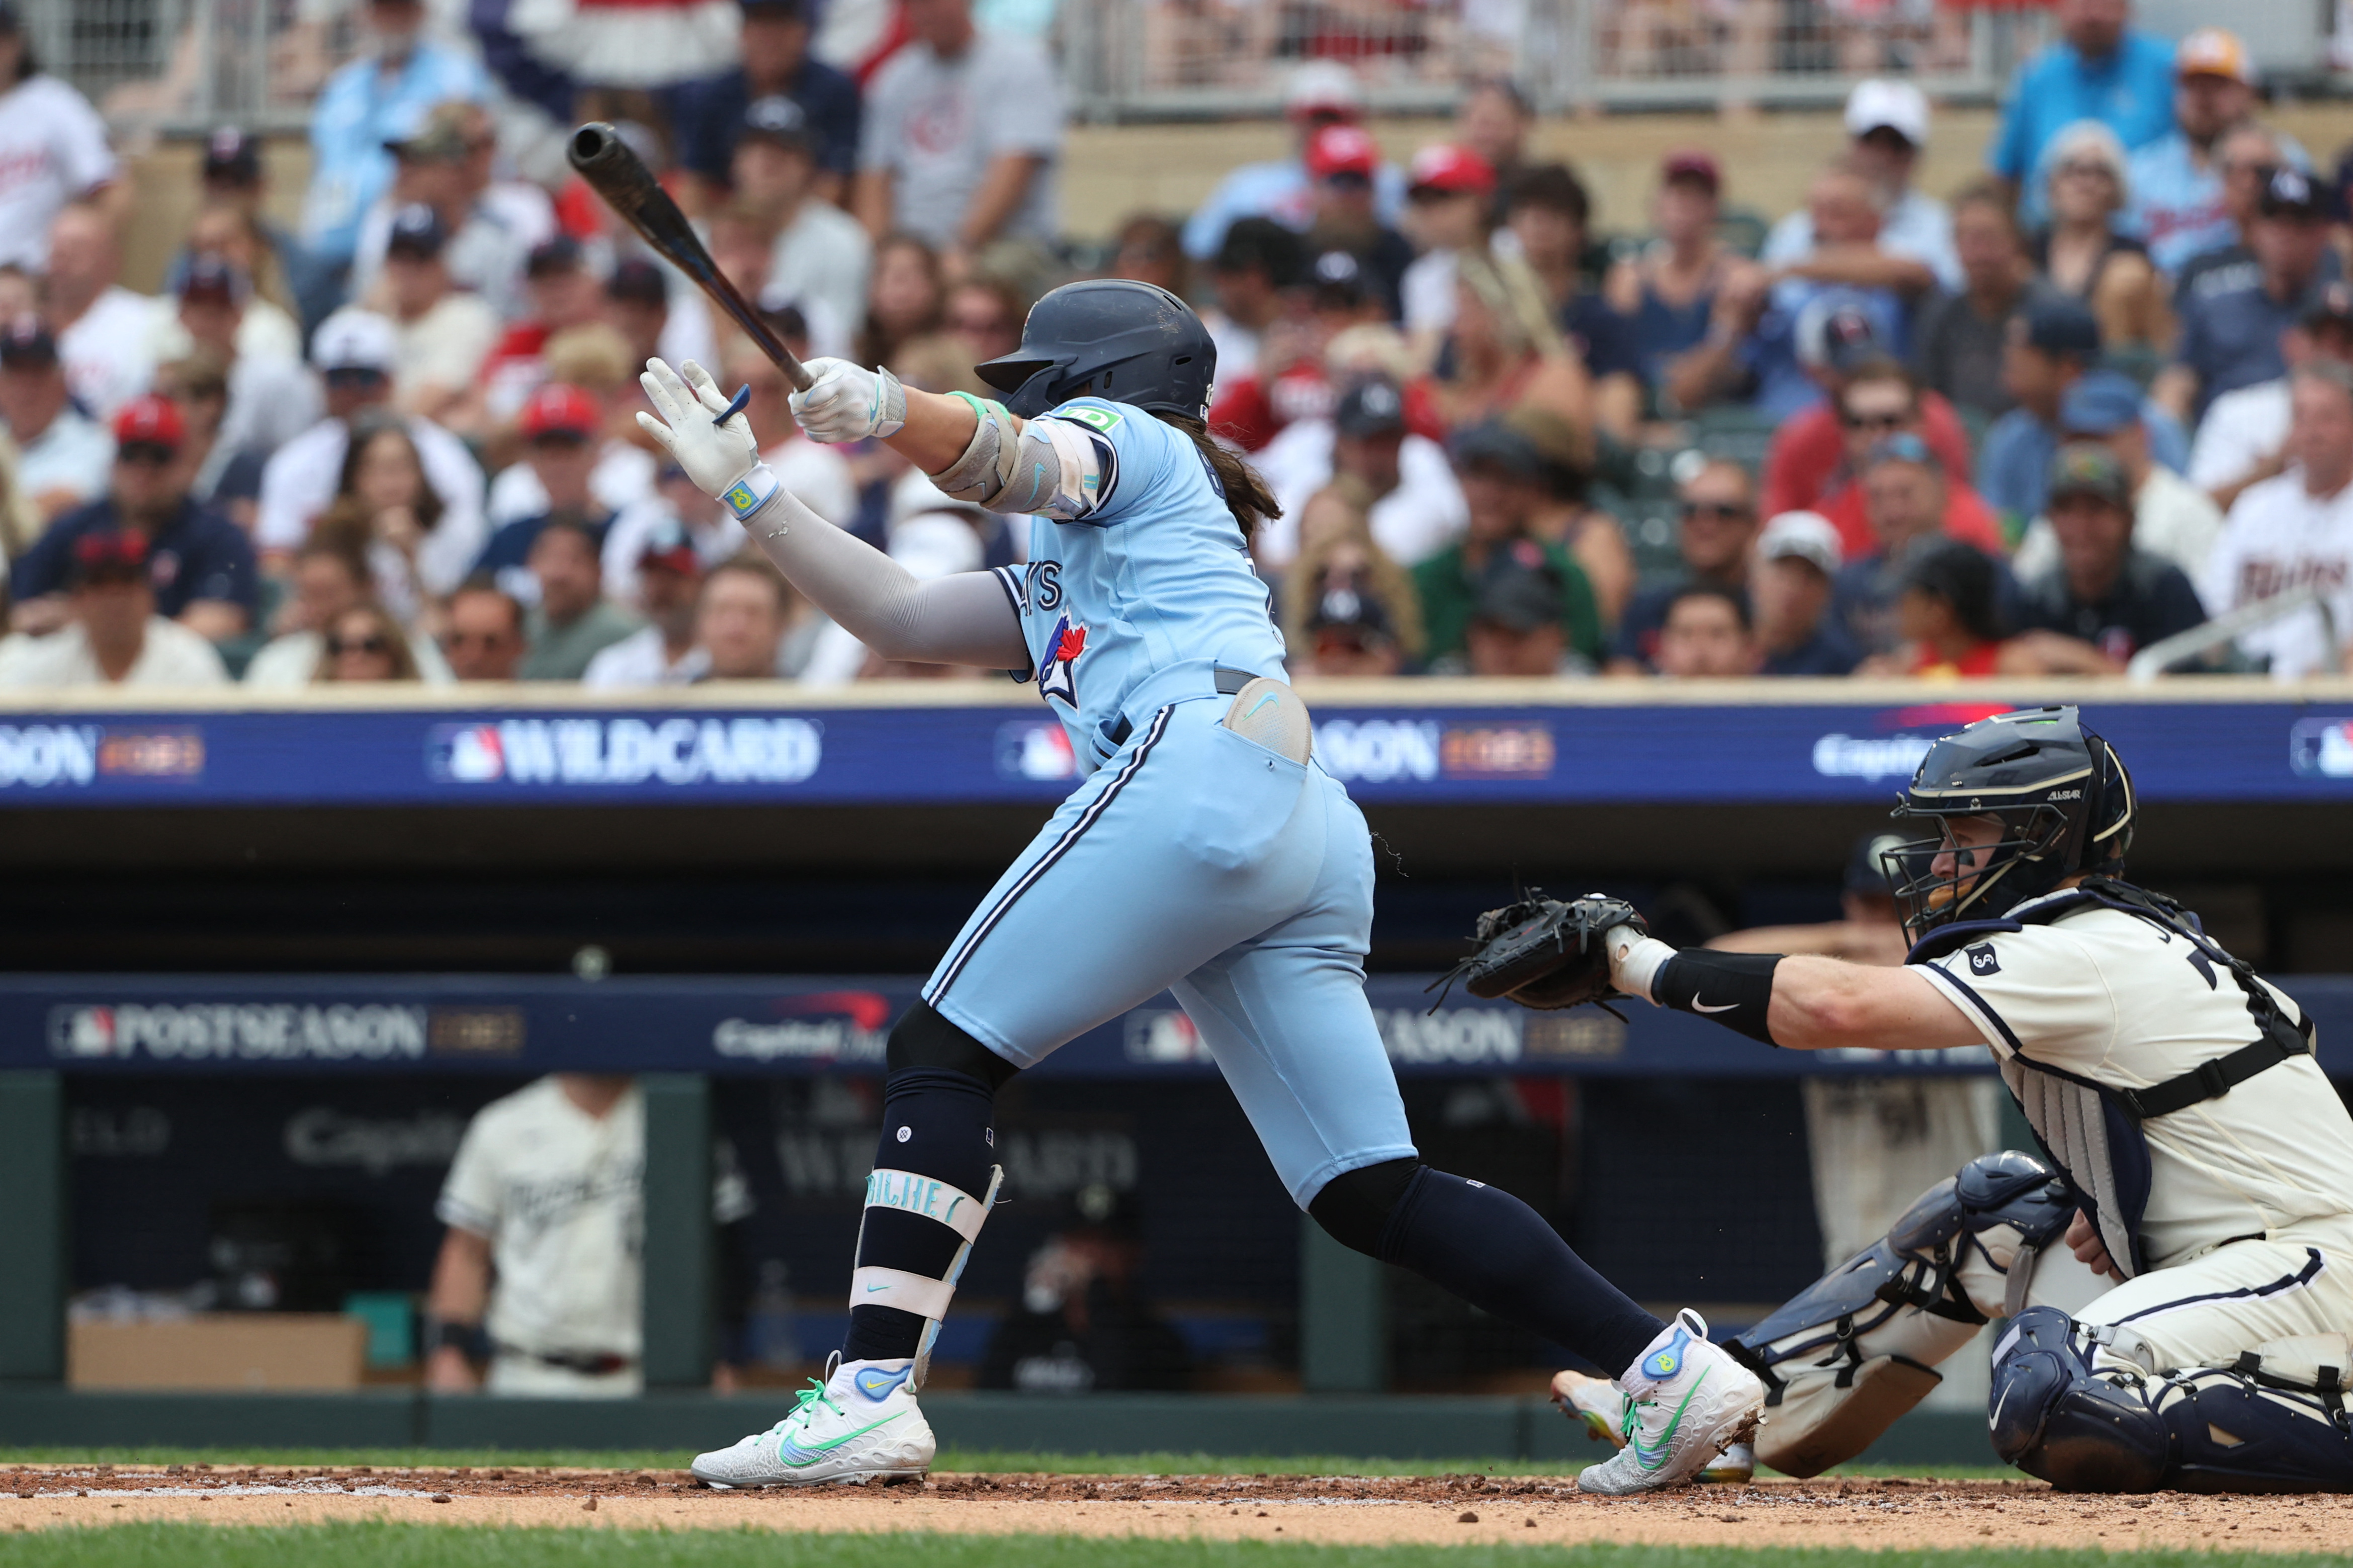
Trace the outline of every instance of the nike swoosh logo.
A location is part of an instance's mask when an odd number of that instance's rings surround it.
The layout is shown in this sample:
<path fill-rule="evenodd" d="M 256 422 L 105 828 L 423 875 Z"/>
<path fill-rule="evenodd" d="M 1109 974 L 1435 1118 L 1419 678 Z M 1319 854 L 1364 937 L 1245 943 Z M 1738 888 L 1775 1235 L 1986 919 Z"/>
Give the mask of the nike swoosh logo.
<path fill-rule="evenodd" d="M 2013 1385 L 2006 1385 L 1989 1419 L 1989 1431 L 1999 1430 L 2000 1415 L 2005 1406 L 2009 1393 L 2012 1391 Z"/>
<path fill-rule="evenodd" d="M 836 1438 L 806 1447 L 788 1436 L 778 1444 L 778 1458 L 794 1468 L 804 1468 L 818 1461 L 833 1449 L 899 1418 L 903 1412 L 898 1412 Z"/>
<path fill-rule="evenodd" d="M 1644 1469 L 1654 1470 L 1662 1468 L 1671 1458 L 1672 1441 L 1690 1404 L 1704 1384 L 1713 1368 L 1704 1369 L 1675 1411 L 1657 1444 L 1647 1446 L 1638 1440 L 1633 1444 L 1638 1462 Z"/>
<path fill-rule="evenodd" d="M 1256 704 L 1243 716 L 1245 720 L 1252 717 L 1269 704 L 1277 700 L 1271 692 L 1262 696 L 1260 701 Z"/>
<path fill-rule="evenodd" d="M 1706 1005 L 1694 996 L 1693 1011 L 1704 1014 L 1715 1014 L 1733 1010 L 1738 1006 L 1737 1003 L 1715 1005 Z"/>
<path fill-rule="evenodd" d="M 866 1293 L 873 1293 L 890 1289 L 889 1284 L 879 1284 L 877 1285 L 871 1285 L 865 1288 Z"/>

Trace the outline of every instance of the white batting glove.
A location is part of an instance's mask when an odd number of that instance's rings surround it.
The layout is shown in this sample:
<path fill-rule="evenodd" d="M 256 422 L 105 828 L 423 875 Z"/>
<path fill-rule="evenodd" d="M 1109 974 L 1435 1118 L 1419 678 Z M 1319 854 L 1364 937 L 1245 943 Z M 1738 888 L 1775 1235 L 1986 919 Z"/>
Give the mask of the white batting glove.
<path fill-rule="evenodd" d="M 639 425 L 666 449 L 698 487 L 714 497 L 723 497 L 760 463 L 759 451 L 745 414 L 740 409 L 722 425 L 716 419 L 731 403 L 707 371 L 692 361 L 683 363 L 682 375 L 659 358 L 649 359 L 639 384 L 659 416 L 641 411 L 635 416 Z"/>
<path fill-rule="evenodd" d="M 903 386 L 889 370 L 871 370 L 838 357 L 818 357 L 806 364 L 814 380 L 808 391 L 793 393 L 787 399 L 792 414 L 810 438 L 821 443 L 832 444 L 893 436 L 905 426 L 906 401 Z"/>

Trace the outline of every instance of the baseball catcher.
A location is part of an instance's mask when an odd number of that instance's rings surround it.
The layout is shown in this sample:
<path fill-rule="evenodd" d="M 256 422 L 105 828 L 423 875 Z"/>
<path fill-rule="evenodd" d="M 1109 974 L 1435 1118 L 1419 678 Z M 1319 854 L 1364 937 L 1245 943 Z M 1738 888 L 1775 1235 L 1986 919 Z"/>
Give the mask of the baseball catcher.
<path fill-rule="evenodd" d="M 1934 1369 L 1992 1319 L 2009 1320 L 1993 1352 L 1989 1429 L 2003 1458 L 2065 1490 L 2353 1490 L 2353 1420 L 2344 1399 L 2353 1352 L 2353 1121 L 2314 1058 L 2312 1027 L 2294 1001 L 2219 945 L 2181 905 L 2124 879 L 2136 803 L 2125 763 L 2070 706 L 2003 714 L 1940 739 L 1924 758 L 1897 812 L 1932 830 L 1885 857 L 1914 947 L 1902 968 L 1871 968 L 1820 957 L 1679 951 L 1649 936 L 1631 909 L 1614 900 L 1532 901 L 1482 923 L 1482 950 L 1463 966 L 1474 990 L 1553 1006 L 1620 994 L 1709 1016 L 1767 1045 L 1793 1049 L 1989 1047 L 2042 1151 L 1984 1155 L 1924 1194 L 1885 1237 L 1730 1343 L 1769 1390 L 1757 1457 L 1801 1478 L 1854 1458 L 1940 1380 Z M 1563 1402 L 1597 1431 L 1615 1421 L 1610 1385 L 1563 1373 Z"/>

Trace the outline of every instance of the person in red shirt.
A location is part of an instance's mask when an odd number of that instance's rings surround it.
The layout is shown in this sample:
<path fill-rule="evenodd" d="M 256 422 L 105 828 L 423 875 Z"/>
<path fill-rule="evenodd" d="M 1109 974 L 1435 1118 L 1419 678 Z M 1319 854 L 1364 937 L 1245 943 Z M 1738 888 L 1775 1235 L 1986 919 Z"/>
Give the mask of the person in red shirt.
<path fill-rule="evenodd" d="M 1927 543 L 1906 555 L 1899 570 L 1903 585 L 1896 605 L 1896 625 L 1904 642 L 1894 653 L 1867 662 L 1859 674 L 1901 674 L 1935 679 L 1977 678 L 2005 670 L 2003 628 L 1998 605 L 1999 569 L 1993 559 L 1971 545 L 1947 538 Z"/>
<path fill-rule="evenodd" d="M 1848 385 L 1865 366 L 1875 366 L 1893 358 L 1867 313 L 1856 309 L 1841 309 L 1825 318 L 1820 342 L 1803 342 L 1798 347 L 1810 376 L 1824 390 L 1824 397 L 1785 423 L 1775 436 L 1766 464 L 1760 510 L 1767 517 L 1793 510 L 1827 510 L 1822 500 L 1848 479 L 1852 461 L 1849 441 L 1841 428 L 1840 402 Z M 1926 442 L 1948 474 L 1968 474 L 1972 468 L 1967 431 L 1949 402 L 1933 390 L 1917 394 L 1918 417 L 1915 431 Z"/>
<path fill-rule="evenodd" d="M 1894 435 L 1905 434 L 1919 437 L 1935 452 L 1936 445 L 1926 428 L 1926 401 L 1936 395 L 1924 392 L 1905 368 L 1891 359 L 1874 359 L 1858 366 L 1837 396 L 1835 405 L 1845 454 L 1817 510 L 1839 530 L 1842 552 L 1851 560 L 1870 553 L 1877 545 L 1862 489 L 1855 478 L 1872 448 Z M 1960 477 L 1967 469 L 1952 468 L 1947 459 L 1942 531 L 1989 552 L 2002 553 L 2005 542 L 1997 519 L 1983 499 Z"/>

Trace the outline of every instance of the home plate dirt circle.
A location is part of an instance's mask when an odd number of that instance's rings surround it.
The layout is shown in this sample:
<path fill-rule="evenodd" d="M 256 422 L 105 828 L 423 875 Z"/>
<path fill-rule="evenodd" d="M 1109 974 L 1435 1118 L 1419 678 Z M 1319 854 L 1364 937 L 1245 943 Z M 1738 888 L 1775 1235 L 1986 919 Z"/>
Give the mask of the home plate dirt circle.
<path fill-rule="evenodd" d="M 682 1470 L 128 1466 L 0 1468 L 0 1531 L 167 1520 L 249 1525 L 373 1521 L 589 1528 L 770 1528 L 795 1531 L 1027 1533 L 1298 1541 L 1323 1543 L 1571 1544 L 1584 1542 L 1888 1548 L 2041 1547 L 2157 1548 L 2353 1552 L 2353 1497 L 2067 1496 L 2031 1481 L 1852 1479 L 1689 1489 L 1630 1500 L 1582 1497 L 1570 1478 L 989 1475 L 937 1474 L 919 1484 L 743 1492 L 706 1489 Z"/>

